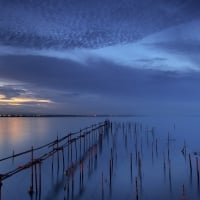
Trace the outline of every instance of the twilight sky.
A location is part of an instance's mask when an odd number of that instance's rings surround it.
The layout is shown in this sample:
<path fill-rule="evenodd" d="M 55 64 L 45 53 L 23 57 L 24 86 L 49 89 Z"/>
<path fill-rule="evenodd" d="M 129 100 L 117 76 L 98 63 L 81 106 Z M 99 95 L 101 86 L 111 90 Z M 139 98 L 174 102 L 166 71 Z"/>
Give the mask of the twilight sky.
<path fill-rule="evenodd" d="M 200 109 L 200 21 L 200 0 L 194 0 L 69 0 L 0 0 L 0 113 L 80 114 L 189 114 L 200 114 Z"/>

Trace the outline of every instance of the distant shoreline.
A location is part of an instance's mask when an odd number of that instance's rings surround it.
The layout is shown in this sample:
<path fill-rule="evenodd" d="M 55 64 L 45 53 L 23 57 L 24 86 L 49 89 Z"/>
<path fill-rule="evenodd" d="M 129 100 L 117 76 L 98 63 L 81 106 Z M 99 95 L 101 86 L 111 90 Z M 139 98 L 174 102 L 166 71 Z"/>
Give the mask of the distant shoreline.
<path fill-rule="evenodd" d="M 0 114 L 0 118 L 16 117 L 132 117 L 145 116 L 143 115 L 105 115 L 107 114 L 103 115 L 61 115 L 57 114 L 53 115 L 55 114 L 48 115 L 44 114 L 45 115 L 40 114 L 42 115 L 26 114 L 2 114 L 1 116 Z"/>

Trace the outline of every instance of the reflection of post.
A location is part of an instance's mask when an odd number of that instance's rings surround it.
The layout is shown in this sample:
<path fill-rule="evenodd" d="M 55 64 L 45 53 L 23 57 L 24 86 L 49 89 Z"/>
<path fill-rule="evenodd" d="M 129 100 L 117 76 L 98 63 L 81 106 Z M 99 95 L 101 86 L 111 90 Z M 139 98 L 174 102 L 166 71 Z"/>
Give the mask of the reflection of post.
<path fill-rule="evenodd" d="M 38 165 L 34 164 L 35 172 L 35 185 L 36 195 L 38 191 L 37 188 L 38 190 L 37 181 L 37 166 Z"/>
<path fill-rule="evenodd" d="M 41 195 L 41 191 L 42 183 L 42 179 L 41 175 L 42 177 L 41 166 L 41 159 L 39 162 L 39 198 Z"/>
<path fill-rule="evenodd" d="M 196 157 L 196 163 L 197 177 L 197 181 L 199 187 L 199 168 L 198 164 L 199 166 L 198 161 L 198 157 Z"/>
<path fill-rule="evenodd" d="M 182 188 L 182 200 L 186 200 L 185 187 L 183 183 Z"/>
<path fill-rule="evenodd" d="M 131 177 L 131 184 L 132 182 L 132 153 L 131 151 L 130 158 L 130 165 Z"/>
<path fill-rule="evenodd" d="M 190 181 L 192 184 L 192 168 L 191 155 L 189 153 L 189 158 L 190 172 Z"/>
<path fill-rule="evenodd" d="M 72 178 L 72 182 L 70 183 L 72 183 L 71 194 L 72 200 L 74 197 L 74 164 L 72 161 L 72 170 L 71 168 L 72 172 L 72 175 L 71 173 Z"/>
<path fill-rule="evenodd" d="M 136 176 L 135 180 L 136 194 L 136 200 L 139 200 L 138 189 L 138 181 Z"/>
<path fill-rule="evenodd" d="M 33 163 L 33 147 L 32 145 L 31 152 L 31 184 L 28 192 L 29 192 L 30 195 L 34 194 L 33 193 L 33 166 L 34 168 Z"/>
<path fill-rule="evenodd" d="M 0 174 L 0 200 L 2 200 L 2 178 Z"/>
<path fill-rule="evenodd" d="M 164 176 L 164 181 L 166 178 L 166 164 L 165 153 L 163 151 L 163 162 Z"/>
<path fill-rule="evenodd" d="M 64 152 L 64 148 L 62 146 L 62 155 L 63 167 L 63 172 L 65 168 L 65 163 Z"/>
<path fill-rule="evenodd" d="M 156 155 L 158 158 L 158 141 L 156 137 Z"/>
<path fill-rule="evenodd" d="M 82 135 L 81 134 L 82 130 L 80 130 L 79 141 L 80 141 L 79 148 L 80 151 L 79 156 L 81 160 L 81 158 L 82 153 L 81 155 L 82 150 L 81 152 L 82 147 L 81 140 Z"/>
<path fill-rule="evenodd" d="M 102 200 L 104 199 L 104 180 L 103 171 L 102 173 L 102 177 L 100 178 L 102 178 L 101 182 L 102 188 Z"/>
<path fill-rule="evenodd" d="M 168 165 L 169 163 L 169 182 L 170 192 L 172 192 L 172 185 L 171 172 L 171 161 L 170 159 Z"/>

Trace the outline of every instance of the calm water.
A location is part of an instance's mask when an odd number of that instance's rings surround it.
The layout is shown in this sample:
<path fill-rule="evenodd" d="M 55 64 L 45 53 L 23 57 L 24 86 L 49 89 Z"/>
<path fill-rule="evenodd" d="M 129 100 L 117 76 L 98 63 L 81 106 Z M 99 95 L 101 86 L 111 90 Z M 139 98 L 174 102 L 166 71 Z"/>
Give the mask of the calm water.
<path fill-rule="evenodd" d="M 135 199 L 138 192 L 138 199 L 150 200 L 157 199 L 199 199 L 200 197 L 196 164 L 196 159 L 200 150 L 199 142 L 200 140 L 200 117 L 131 117 L 127 118 L 110 118 L 113 123 L 113 128 L 103 140 L 102 147 L 102 151 L 97 145 L 97 156 L 88 152 L 85 158 L 84 165 L 84 177 L 82 185 L 80 185 L 79 176 L 79 167 L 74 171 L 73 193 L 71 182 L 69 182 L 69 191 L 67 190 L 68 184 L 67 178 L 64 171 L 70 166 L 67 160 L 67 154 L 65 151 L 65 170 L 60 162 L 59 171 L 56 163 L 52 174 L 52 159 L 50 158 L 42 163 L 41 175 L 42 189 L 41 195 L 33 195 L 31 198 L 28 193 L 31 177 L 31 169 L 25 170 L 14 176 L 9 178 L 3 182 L 2 191 L 2 199 L 8 200 L 29 199 L 116 199 Z M 44 144 L 70 133 L 95 123 L 104 121 L 106 118 L 97 118 L 0 118 L 0 158 L 12 155 L 13 151 L 17 153 L 31 148 L 31 146 L 37 147 Z M 4 173 L 30 161 L 30 154 L 0 163 L 0 173 Z M 112 180 L 110 185 L 110 160 L 112 160 Z M 189 155 L 190 153 L 192 169 L 190 168 Z M 185 145 L 185 155 L 181 151 Z M 138 185 L 136 190 L 136 179 Z M 54 160 L 57 160 L 55 155 Z"/>

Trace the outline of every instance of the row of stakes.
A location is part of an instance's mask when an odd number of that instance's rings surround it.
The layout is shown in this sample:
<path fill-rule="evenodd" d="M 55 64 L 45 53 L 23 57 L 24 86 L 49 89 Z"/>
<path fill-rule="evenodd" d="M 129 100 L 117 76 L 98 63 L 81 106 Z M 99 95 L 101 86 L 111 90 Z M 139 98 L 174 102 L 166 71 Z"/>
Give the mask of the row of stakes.
<path fill-rule="evenodd" d="M 116 123 L 114 127 L 115 127 L 116 131 L 112 131 L 117 133 L 120 126 L 123 130 L 124 142 L 125 148 L 127 148 L 127 142 L 128 138 L 127 134 L 134 133 L 135 145 L 135 162 L 137 165 L 138 170 L 138 174 L 134 180 L 135 190 L 134 188 L 135 194 L 135 200 L 139 200 L 141 194 L 142 197 L 142 163 L 143 147 L 143 143 L 144 139 L 139 140 L 139 134 L 141 129 L 141 132 L 143 128 L 141 124 L 134 123 L 131 125 L 130 123 L 125 125 Z M 163 152 L 163 159 L 164 173 L 166 176 L 166 171 L 168 171 L 169 184 L 170 192 L 172 191 L 172 175 L 171 152 L 170 143 L 176 140 L 171 139 L 168 132 L 167 145 L 167 158 Z M 145 132 L 146 134 L 146 138 L 147 146 L 151 147 L 152 162 L 153 164 L 155 155 L 158 159 L 158 138 L 155 137 L 155 128 L 150 129 L 146 128 Z M 117 159 L 116 144 L 116 140 L 117 134 L 114 134 L 112 138 L 113 145 L 110 149 L 109 168 L 109 190 L 112 191 L 112 186 L 114 170 L 114 159 Z M 103 171 L 101 174 L 101 193 L 102 199 L 105 199 L 105 192 L 106 194 L 105 185 L 105 181 L 107 177 Z M 133 164 L 134 160 L 133 151 L 130 154 L 130 170 L 131 182 L 133 182 Z M 196 165 L 197 183 L 199 189 L 199 163 L 197 155 L 195 159 Z M 83 168 L 83 164 L 84 163 L 80 162 L 80 183 L 83 183 L 83 176 L 84 172 Z M 186 194 L 185 183 L 180 187 L 182 187 L 181 199 L 186 200 Z M 188 154 L 189 162 L 190 175 L 192 176 L 193 169 L 191 155 L 192 154 Z M 183 151 L 180 151 L 184 154 L 185 158 L 187 154 L 186 149 L 186 144 L 184 143 Z M 90 161 L 90 152 L 89 154 L 89 163 Z M 151 134 L 151 138 L 149 137 L 149 133 Z M 140 184 L 140 189 L 138 188 Z M 116 154 L 116 156 L 113 155 Z"/>
<path fill-rule="evenodd" d="M 88 158 L 90 166 L 93 155 L 97 160 L 97 151 L 98 147 L 102 152 L 102 145 L 103 135 L 108 134 L 110 128 L 111 129 L 112 139 L 112 146 L 110 150 L 109 169 L 109 185 L 110 191 L 112 188 L 112 183 L 114 167 L 114 159 L 117 160 L 116 141 L 117 134 L 119 129 L 121 128 L 123 133 L 124 143 L 126 149 L 128 144 L 127 140 L 129 135 L 130 136 L 132 132 L 134 136 L 134 154 L 132 150 L 130 153 L 130 173 L 132 183 L 133 181 L 133 167 L 134 157 L 135 155 L 135 162 L 138 168 L 138 176 L 135 176 L 134 183 L 135 181 L 135 199 L 139 200 L 140 196 L 142 192 L 142 188 L 139 189 L 139 184 L 142 185 L 142 158 L 143 152 L 144 138 L 140 138 L 139 134 L 143 129 L 142 124 L 130 123 L 125 124 L 123 123 L 115 123 L 114 127 L 110 122 L 107 128 L 100 127 L 100 129 L 95 130 L 96 132 L 85 131 L 85 134 L 80 133 L 79 148 L 79 160 L 78 157 L 77 139 L 73 140 L 72 137 L 68 137 L 68 141 L 66 146 L 68 147 L 67 155 L 68 159 L 68 167 L 65 172 L 67 179 L 65 188 L 64 188 L 67 192 L 67 199 L 70 199 L 70 180 L 71 182 L 71 197 L 73 199 L 74 189 L 74 174 L 77 167 L 79 166 L 80 174 L 80 187 L 83 187 L 84 177 L 84 166 L 87 158 Z M 32 196 L 34 192 L 40 196 L 41 194 L 41 189 L 42 185 L 41 180 L 42 173 L 41 170 L 41 166 L 44 159 L 34 159 L 34 150 L 32 147 L 31 156 L 32 165 L 31 168 L 31 184 L 29 188 L 29 194 Z M 152 162 L 154 162 L 154 156 L 158 157 L 158 140 L 155 136 L 155 128 L 145 128 L 145 138 L 147 146 L 151 146 Z M 172 189 L 171 172 L 171 165 L 170 152 L 171 154 L 170 144 L 173 139 L 170 139 L 170 135 L 168 133 L 167 144 L 167 160 L 164 152 L 163 154 L 163 160 L 164 172 L 165 174 L 167 169 L 168 171 L 170 190 Z M 63 170 L 65 167 L 65 157 L 64 151 L 65 145 L 60 147 L 57 142 L 57 144 L 53 145 L 53 149 L 48 157 L 52 157 L 52 173 L 54 169 L 54 155 L 57 151 L 57 168 L 59 171 L 60 165 L 60 160 L 59 153 L 61 150 L 62 154 Z M 190 175 L 192 178 L 193 172 L 192 160 L 190 152 L 188 155 L 185 142 L 183 148 L 181 151 L 185 158 L 188 156 Z M 105 197 L 105 175 L 102 171 L 101 178 L 101 194 L 103 200 Z M 197 183 L 199 189 L 199 163 L 197 153 L 193 155 L 195 155 Z M 186 200 L 186 191 L 185 186 L 183 183 L 182 188 L 181 200 Z M 151 138 L 149 137 L 149 133 L 151 133 Z M 83 142 L 82 143 L 81 138 L 83 138 Z M 1 200 L 1 192 L 0 194 L 0 200 Z M 113 132 L 112 129 L 116 129 Z M 93 133 L 91 138 L 91 133 Z"/>
<path fill-rule="evenodd" d="M 137 125 L 139 124 L 134 123 L 131 126 L 131 122 L 125 125 L 120 123 L 119 124 L 115 124 L 116 131 L 119 127 L 123 129 L 124 143 L 126 149 L 127 147 L 127 134 L 134 133 L 135 138 L 135 157 L 138 170 L 138 174 L 135 178 L 135 199 L 138 200 L 140 196 L 141 193 L 142 196 L 142 160 L 141 156 L 143 151 L 143 142 L 142 137 L 140 141 L 139 140 L 139 134 L 141 129 L 141 132 L 143 128 L 141 124 Z M 167 143 L 167 158 L 163 152 L 163 161 L 164 171 L 165 177 L 168 170 L 169 185 L 170 193 L 172 193 L 172 172 L 171 153 L 172 153 L 171 146 L 171 142 L 173 142 L 176 140 L 170 138 L 170 134 L 168 132 Z M 155 155 L 159 160 L 158 155 L 159 155 L 158 148 L 158 138 L 155 137 L 155 128 L 151 128 L 151 129 L 146 128 L 145 132 L 146 136 L 147 145 L 148 147 L 150 142 L 151 142 L 152 162 L 153 164 L 154 159 Z M 113 171 L 113 160 L 114 158 L 113 153 L 114 155 L 113 149 L 115 149 L 116 145 L 113 145 L 111 149 L 110 149 L 109 172 L 109 182 L 110 188 L 112 187 Z M 194 168 L 192 165 L 192 161 L 191 154 L 187 154 L 186 145 L 185 141 L 183 147 L 183 149 L 179 152 L 182 152 L 185 158 L 188 156 L 188 160 L 190 175 L 190 177 L 192 177 Z M 200 190 L 200 181 L 199 164 L 198 153 L 194 151 L 196 169 L 197 185 L 198 190 Z M 132 183 L 133 175 L 133 152 L 131 152 L 130 155 L 130 171 L 131 181 Z M 185 184 L 184 184 L 180 187 L 181 189 L 181 199 L 183 200 L 187 200 Z M 102 198 L 103 200 L 105 196 L 104 181 L 105 179 L 103 171 L 102 173 L 101 180 L 102 194 Z M 149 133 L 151 133 L 151 141 L 149 137 Z M 116 134 L 115 134 L 113 138 L 115 138 L 112 140 L 115 140 Z M 140 184 L 140 190 L 138 186 L 138 185 Z M 132 126 L 133 125 L 134 128 L 131 128 Z"/>
<path fill-rule="evenodd" d="M 34 149 L 32 146 L 31 150 L 22 153 L 16 154 L 13 153 L 13 155 L 3 159 L 1 159 L 2 161 L 11 158 L 14 160 L 14 158 L 23 155 L 27 152 L 31 152 L 31 161 L 25 164 L 20 166 L 15 169 L 8 172 L 0 175 L 0 200 L 2 200 L 2 184 L 4 180 L 26 169 L 31 168 L 31 183 L 28 192 L 32 200 L 34 192 L 37 200 L 37 198 L 41 199 L 42 183 L 42 165 L 43 161 L 51 157 L 52 157 L 52 174 L 54 170 L 54 164 L 55 160 L 57 160 L 57 172 L 59 172 L 60 166 L 60 151 L 62 152 L 62 156 L 63 170 L 65 169 L 65 155 L 64 150 L 67 146 L 68 167 L 65 171 L 65 173 L 68 178 L 72 175 L 72 182 L 73 180 L 73 175 L 74 171 L 79 164 L 80 168 L 80 180 L 83 185 L 83 181 L 84 161 L 87 155 L 87 151 L 92 152 L 94 149 L 96 158 L 97 154 L 97 144 L 102 145 L 103 136 L 107 135 L 112 127 L 112 123 L 108 120 L 103 123 L 99 123 L 99 125 L 95 125 L 81 130 L 80 131 L 79 135 L 73 138 L 71 134 L 63 139 L 67 138 L 67 142 L 66 142 L 61 146 L 59 146 L 59 140 L 57 137 L 57 141 L 52 145 L 53 149 L 50 151 L 44 154 L 38 158 L 34 158 Z M 57 158 L 58 159 L 54 159 L 54 156 L 57 152 Z M 79 142 L 79 150 L 77 147 L 77 142 Z M 75 149 L 75 159 L 74 156 L 74 147 Z M 79 159 L 78 156 L 78 149 L 79 151 Z"/>

